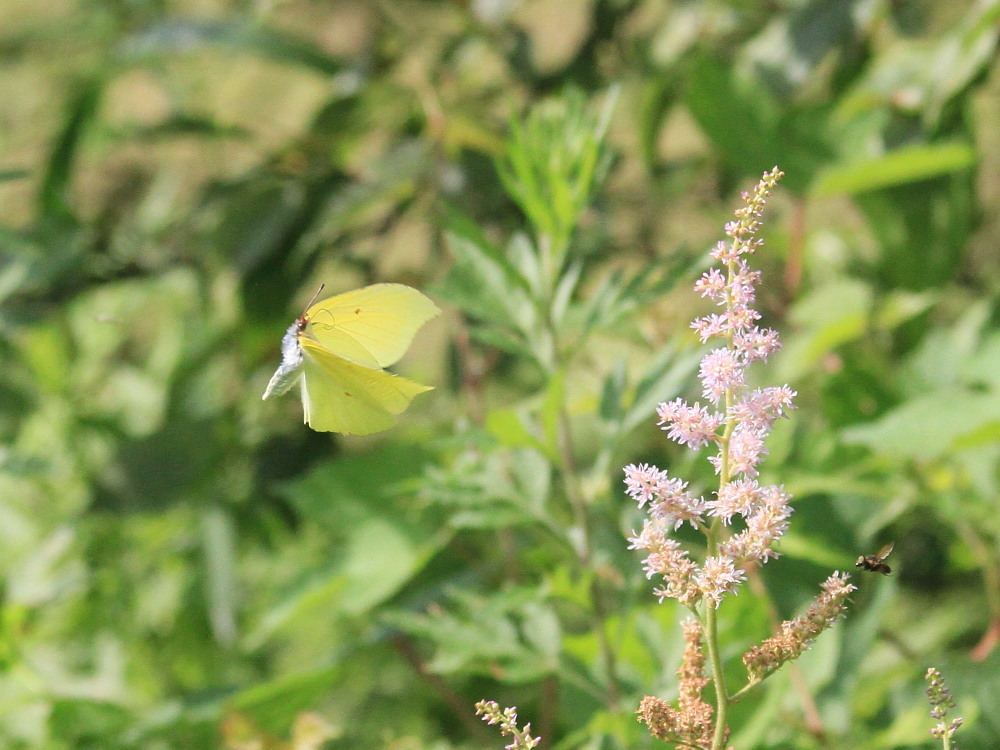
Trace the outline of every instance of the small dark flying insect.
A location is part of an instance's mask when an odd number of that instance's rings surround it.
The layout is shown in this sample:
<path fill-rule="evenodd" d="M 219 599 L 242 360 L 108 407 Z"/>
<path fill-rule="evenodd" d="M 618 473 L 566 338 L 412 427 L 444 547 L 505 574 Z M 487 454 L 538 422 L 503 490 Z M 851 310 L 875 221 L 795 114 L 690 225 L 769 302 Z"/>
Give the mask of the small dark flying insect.
<path fill-rule="evenodd" d="M 878 572 L 887 575 L 891 573 L 891 568 L 885 562 L 885 560 L 893 550 L 894 542 L 890 542 L 883 547 L 874 555 L 869 555 L 859 556 L 855 565 L 867 571 Z"/>

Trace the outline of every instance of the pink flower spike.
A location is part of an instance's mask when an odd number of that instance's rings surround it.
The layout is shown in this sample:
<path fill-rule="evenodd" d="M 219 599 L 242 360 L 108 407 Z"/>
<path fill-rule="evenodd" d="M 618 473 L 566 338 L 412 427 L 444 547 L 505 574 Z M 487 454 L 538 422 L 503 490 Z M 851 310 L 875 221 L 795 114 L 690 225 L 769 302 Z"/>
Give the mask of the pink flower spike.
<path fill-rule="evenodd" d="M 762 211 L 776 183 L 784 175 L 776 168 L 764 175 L 754 190 L 743 194 L 744 204 L 724 227 L 729 240 L 718 243 L 710 253 L 717 266 L 704 272 L 694 284 L 695 292 L 717 304 L 717 312 L 696 318 L 690 325 L 703 344 L 714 338 L 723 340 L 702 358 L 698 371 L 706 406 L 679 398 L 657 405 L 658 424 L 672 441 L 697 449 L 713 444 L 708 459 L 720 476 L 719 488 L 710 501 L 689 491 L 688 483 L 649 464 L 625 466 L 626 493 L 648 512 L 641 533 L 630 538 L 630 549 L 644 549 L 643 569 L 647 577 L 661 576 L 664 582 L 654 586 L 654 594 L 693 608 L 701 602 L 716 609 L 727 594 L 735 594 L 747 577 L 743 565 L 764 563 L 778 555 L 776 544 L 787 531 L 792 510 L 789 496 L 781 486 L 760 486 L 758 466 L 768 453 L 765 441 L 776 420 L 794 408 L 795 393 L 788 385 L 750 389 L 746 370 L 752 362 L 765 360 L 781 346 L 776 331 L 758 326 L 762 314 L 756 309 L 761 273 L 747 263 L 761 246 Z M 783 625 L 802 630 L 803 636 L 790 631 L 767 641 L 743 657 L 752 680 L 759 681 L 777 665 L 797 655 L 816 634 L 802 629 L 816 618 L 811 615 Z M 699 568 L 679 542 L 670 537 L 686 523 L 709 537 L 703 564 Z M 824 596 L 831 602 L 825 611 L 835 613 L 848 584 L 833 580 Z"/>

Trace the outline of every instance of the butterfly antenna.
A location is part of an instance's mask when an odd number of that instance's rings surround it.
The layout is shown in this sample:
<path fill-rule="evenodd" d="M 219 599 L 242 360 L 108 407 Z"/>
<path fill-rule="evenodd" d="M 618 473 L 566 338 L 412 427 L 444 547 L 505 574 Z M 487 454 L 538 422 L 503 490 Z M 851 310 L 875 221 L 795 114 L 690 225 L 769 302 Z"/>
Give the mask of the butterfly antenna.
<path fill-rule="evenodd" d="M 304 309 L 308 310 L 312 306 L 316 299 L 325 287 L 325 283 L 322 283 L 314 294 L 313 296 L 307 304 Z"/>

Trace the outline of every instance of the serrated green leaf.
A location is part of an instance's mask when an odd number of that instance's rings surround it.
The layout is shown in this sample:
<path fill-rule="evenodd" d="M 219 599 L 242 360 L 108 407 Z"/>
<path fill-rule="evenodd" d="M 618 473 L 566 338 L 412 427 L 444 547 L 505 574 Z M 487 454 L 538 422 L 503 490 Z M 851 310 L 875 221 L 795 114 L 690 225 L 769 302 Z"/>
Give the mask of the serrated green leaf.
<path fill-rule="evenodd" d="M 463 310 L 494 327 L 506 327 L 514 329 L 526 337 L 535 331 L 538 325 L 535 308 L 523 289 L 524 282 L 514 284 L 509 280 L 513 268 L 504 261 L 499 261 L 485 250 L 464 237 L 450 235 L 449 244 L 456 258 L 457 264 L 450 276 L 451 283 L 443 288 L 450 299 Z"/>

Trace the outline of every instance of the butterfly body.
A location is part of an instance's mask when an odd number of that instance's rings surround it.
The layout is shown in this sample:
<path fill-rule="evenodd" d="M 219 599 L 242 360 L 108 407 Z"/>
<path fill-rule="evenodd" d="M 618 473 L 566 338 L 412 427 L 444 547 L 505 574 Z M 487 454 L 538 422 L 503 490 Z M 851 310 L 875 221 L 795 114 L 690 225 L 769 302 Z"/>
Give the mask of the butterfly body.
<path fill-rule="evenodd" d="M 301 375 L 298 371 L 303 364 L 304 356 L 302 348 L 298 341 L 298 336 L 305 327 L 308 321 L 305 315 L 298 318 L 287 330 L 282 339 L 281 349 L 282 353 L 282 362 L 270 380 L 262 397 L 265 401 L 268 397 L 283 395 L 295 384 Z"/>
<path fill-rule="evenodd" d="M 418 329 L 428 320 L 440 312 L 433 302 L 416 290 L 400 284 L 377 284 L 329 298 L 310 306 L 287 330 L 282 340 L 282 361 L 265 389 L 263 399 L 284 394 L 297 382 L 301 382 L 304 419 L 314 430 L 358 434 L 368 434 L 388 429 L 415 396 L 431 388 L 387 372 L 383 368 L 395 363 L 405 353 Z"/>
<path fill-rule="evenodd" d="M 876 554 L 859 556 L 855 565 L 867 571 L 882 573 L 884 575 L 890 575 L 892 568 L 885 563 L 885 560 L 893 550 L 894 543 L 890 542 L 879 550 Z"/>

